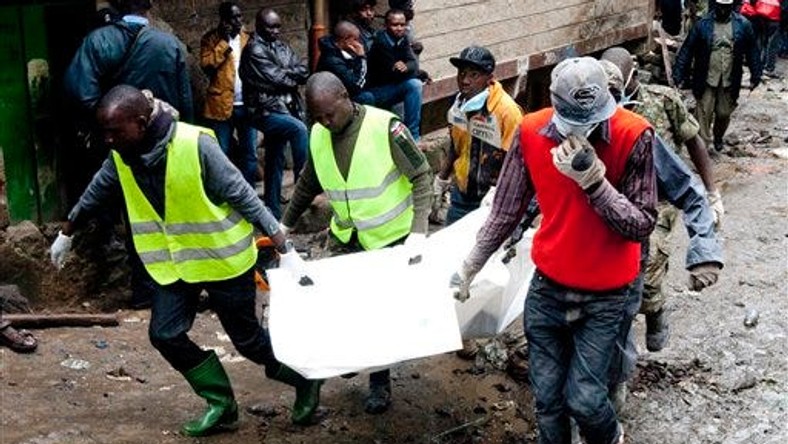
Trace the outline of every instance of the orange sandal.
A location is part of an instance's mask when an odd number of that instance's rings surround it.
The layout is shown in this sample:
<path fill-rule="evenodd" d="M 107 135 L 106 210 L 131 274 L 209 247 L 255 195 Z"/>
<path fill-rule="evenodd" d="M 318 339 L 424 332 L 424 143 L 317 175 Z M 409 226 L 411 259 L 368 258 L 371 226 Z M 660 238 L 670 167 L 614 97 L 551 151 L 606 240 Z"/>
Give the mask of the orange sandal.
<path fill-rule="evenodd" d="M 31 353 L 35 351 L 38 344 L 36 339 L 28 330 L 17 330 L 11 326 L 10 321 L 2 321 L 0 324 L 0 344 L 4 345 L 18 353 Z"/>

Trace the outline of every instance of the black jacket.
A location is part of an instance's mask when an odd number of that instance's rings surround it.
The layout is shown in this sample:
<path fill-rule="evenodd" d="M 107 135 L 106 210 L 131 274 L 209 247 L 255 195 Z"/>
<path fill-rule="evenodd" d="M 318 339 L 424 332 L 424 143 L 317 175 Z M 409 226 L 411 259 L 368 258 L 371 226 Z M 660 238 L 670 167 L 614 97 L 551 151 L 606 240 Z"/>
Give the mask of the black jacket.
<path fill-rule="evenodd" d="M 324 36 L 319 41 L 320 56 L 317 65 L 316 71 L 327 71 L 332 73 L 338 77 L 346 88 L 351 98 L 353 98 L 359 94 L 365 85 L 366 81 L 367 65 L 366 57 L 359 57 L 352 53 L 351 58 L 347 58 L 336 44 L 332 36 Z"/>
<path fill-rule="evenodd" d="M 239 70 L 239 75 L 243 85 L 243 97 L 244 103 L 252 115 L 266 115 L 271 113 L 292 114 L 299 118 L 303 108 L 297 87 L 306 83 L 309 73 L 306 63 L 298 57 L 290 46 L 279 40 L 269 43 L 256 34 L 250 40 L 242 52 Z"/>
<path fill-rule="evenodd" d="M 713 42 L 714 19 L 712 14 L 707 14 L 693 26 L 678 53 L 673 71 L 673 80 L 676 85 L 682 85 L 687 78 L 692 67 L 692 86 L 693 95 L 699 99 L 706 88 Z M 752 26 L 748 20 L 739 14 L 734 12 L 731 16 L 733 31 L 733 59 L 731 77 L 731 88 L 734 101 L 738 98 L 742 77 L 745 61 L 749 68 L 751 76 L 750 85 L 756 85 L 760 83 L 762 69 L 759 51 Z"/>
<path fill-rule="evenodd" d="M 64 78 L 65 91 L 72 100 L 79 103 L 82 113 L 91 120 L 93 111 L 99 100 L 111 87 L 121 84 L 127 84 L 138 88 L 151 90 L 156 97 L 167 102 L 180 112 L 181 120 L 193 121 L 193 108 L 191 88 L 186 61 L 185 47 L 176 37 L 153 28 L 121 20 L 112 24 L 98 28 L 85 37 L 67 69 Z"/>
<path fill-rule="evenodd" d="M 380 30 L 375 36 L 372 46 L 368 56 L 368 62 L 369 70 L 367 76 L 367 81 L 369 86 L 375 86 L 395 84 L 417 77 L 419 66 L 417 58 L 411 48 L 410 42 L 407 37 L 403 37 L 399 41 L 395 41 L 388 34 L 386 30 Z M 408 69 L 405 73 L 399 73 L 392 68 L 397 61 L 403 61 L 406 65 Z"/>

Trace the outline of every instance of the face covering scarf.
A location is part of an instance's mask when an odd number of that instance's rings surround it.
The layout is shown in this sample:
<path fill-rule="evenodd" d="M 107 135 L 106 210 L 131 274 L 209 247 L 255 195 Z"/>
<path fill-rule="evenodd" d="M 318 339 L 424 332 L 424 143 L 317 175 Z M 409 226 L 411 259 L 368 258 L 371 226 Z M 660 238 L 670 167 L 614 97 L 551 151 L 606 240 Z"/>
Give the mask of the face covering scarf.
<path fill-rule="evenodd" d="M 485 89 L 474 96 L 466 100 L 461 104 L 460 109 L 462 112 L 467 113 L 477 111 L 481 109 L 485 104 L 489 96 L 489 89 Z"/>
<path fill-rule="evenodd" d="M 448 119 L 449 124 L 461 126 L 467 124 L 466 114 L 472 112 L 476 112 L 484 107 L 489 96 L 489 89 L 486 89 L 470 98 L 463 101 L 460 98 L 459 93 L 448 113 L 447 121 Z"/>
<path fill-rule="evenodd" d="M 555 125 L 556 129 L 563 137 L 567 137 L 570 135 L 574 135 L 588 137 L 599 124 L 599 122 L 590 124 L 582 125 L 571 124 L 562 118 L 556 113 L 553 113 L 551 121 Z"/>
<path fill-rule="evenodd" d="M 623 90 L 621 93 L 621 97 L 619 101 L 619 105 L 623 107 L 631 107 L 636 106 L 641 104 L 641 102 L 633 100 L 633 97 L 636 95 L 640 88 L 640 84 L 629 94 L 626 93 L 628 87 L 636 71 L 636 67 L 633 67 L 624 85 Z"/>

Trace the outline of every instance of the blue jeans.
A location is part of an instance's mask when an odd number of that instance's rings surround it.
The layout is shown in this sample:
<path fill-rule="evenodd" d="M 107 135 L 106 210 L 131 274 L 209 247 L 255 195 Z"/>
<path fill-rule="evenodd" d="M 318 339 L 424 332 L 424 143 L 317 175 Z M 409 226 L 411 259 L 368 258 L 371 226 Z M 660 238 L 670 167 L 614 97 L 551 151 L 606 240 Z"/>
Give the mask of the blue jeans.
<path fill-rule="evenodd" d="M 306 161 L 308 146 L 308 133 L 306 125 L 300 120 L 288 114 L 272 113 L 254 119 L 253 124 L 264 133 L 264 144 L 265 148 L 264 161 L 264 192 L 263 201 L 275 218 L 281 219 L 281 207 L 280 203 L 283 173 L 285 165 L 285 150 L 289 142 L 292 151 L 293 163 L 294 181 L 298 180 L 301 171 Z"/>
<path fill-rule="evenodd" d="M 255 363 L 265 365 L 278 363 L 274 357 L 268 331 L 262 328 L 256 316 L 255 309 L 256 289 L 254 279 L 254 267 L 239 276 L 222 281 L 199 283 L 192 284 L 180 281 L 167 285 L 157 285 L 153 297 L 149 335 L 151 343 L 176 370 L 184 373 L 197 366 L 209 357 L 209 353 L 195 344 L 188 336 L 196 315 L 200 292 L 204 289 L 208 294 L 210 307 L 217 315 L 223 327 L 239 353 Z"/>
<path fill-rule="evenodd" d="M 776 57 L 778 52 L 780 23 L 763 18 L 757 17 L 753 22 L 756 33 L 758 47 L 761 55 L 762 67 L 764 72 L 773 72 L 775 68 Z"/>
<path fill-rule="evenodd" d="M 444 225 L 449 226 L 471 212 L 479 208 L 482 200 L 471 200 L 464 197 L 456 185 L 451 187 L 450 196 L 450 205 L 447 211 Z"/>
<path fill-rule="evenodd" d="M 644 287 L 644 272 L 640 272 L 636 280 L 630 287 L 624 309 L 624 315 L 612 357 L 608 374 L 609 380 L 609 387 L 611 391 L 619 384 L 626 383 L 634 374 L 638 356 L 637 346 L 635 340 L 635 331 L 632 324 L 640 309 Z M 645 264 L 641 263 L 641 270 L 645 269 Z"/>
<path fill-rule="evenodd" d="M 228 156 L 239 169 L 248 183 L 254 188 L 257 175 L 257 166 L 258 166 L 256 149 L 257 141 L 257 130 L 251 126 L 248 117 L 246 108 L 243 106 L 234 106 L 231 116 L 228 120 L 209 120 L 209 124 L 214 131 L 220 146 L 225 155 Z M 233 152 L 232 147 L 232 141 L 233 131 L 236 131 L 238 136 L 238 152 Z"/>
<path fill-rule="evenodd" d="M 371 87 L 361 92 L 354 100 L 358 103 L 372 105 L 382 108 L 389 109 L 399 102 L 404 102 L 404 111 L 403 122 L 410 132 L 413 137 L 417 142 L 420 138 L 421 109 L 422 103 L 422 83 L 419 79 L 413 78 L 400 83 Z"/>
<path fill-rule="evenodd" d="M 612 405 L 608 399 L 608 370 L 623 316 L 628 287 L 602 293 L 577 292 L 551 281 L 537 270 L 531 282 L 525 305 L 524 321 L 526 334 L 529 344 L 530 379 L 535 400 L 540 444 L 565 444 L 570 442 L 570 416 L 575 419 L 588 444 L 612 444 L 619 436 L 618 420 Z"/>

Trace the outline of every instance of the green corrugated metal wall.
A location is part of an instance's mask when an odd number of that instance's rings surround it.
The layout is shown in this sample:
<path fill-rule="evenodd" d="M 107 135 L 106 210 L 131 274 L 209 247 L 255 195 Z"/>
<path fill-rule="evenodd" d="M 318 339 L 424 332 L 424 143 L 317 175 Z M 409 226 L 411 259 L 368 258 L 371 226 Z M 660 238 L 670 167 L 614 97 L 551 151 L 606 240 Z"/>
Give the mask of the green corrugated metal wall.
<path fill-rule="evenodd" d="M 57 152 L 63 128 L 59 123 L 57 107 L 64 65 L 73 53 L 72 46 L 84 33 L 95 3 L 84 0 L 21 1 L 14 5 L 0 6 L 0 123 L 0 153 L 4 160 L 9 218 L 12 223 L 27 220 L 42 222 L 58 219 L 62 214 L 57 168 Z"/>

